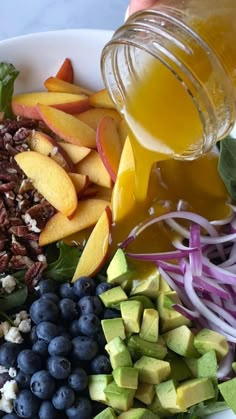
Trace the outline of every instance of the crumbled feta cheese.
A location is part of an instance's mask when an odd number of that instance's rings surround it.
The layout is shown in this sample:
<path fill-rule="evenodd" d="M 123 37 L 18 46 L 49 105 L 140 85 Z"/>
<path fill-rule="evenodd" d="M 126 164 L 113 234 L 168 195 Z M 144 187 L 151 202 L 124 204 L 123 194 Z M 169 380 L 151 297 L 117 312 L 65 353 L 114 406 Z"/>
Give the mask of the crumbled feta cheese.
<path fill-rule="evenodd" d="M 6 341 L 18 344 L 21 344 L 23 341 L 23 339 L 17 327 L 10 327 L 9 331 L 8 332 L 5 336 L 5 339 Z"/>
<path fill-rule="evenodd" d="M 0 400 L 0 410 L 6 413 L 12 413 L 13 409 L 13 402 L 11 400 L 7 400 L 3 394 L 2 397 Z"/>
<path fill-rule="evenodd" d="M 31 330 L 31 319 L 25 319 L 21 321 L 18 327 L 18 330 L 23 333 L 29 333 Z"/>
<path fill-rule="evenodd" d="M 6 373 L 8 373 L 8 369 L 5 367 L 1 365 L 0 366 L 0 375 Z"/>
<path fill-rule="evenodd" d="M 5 336 L 8 332 L 10 328 L 11 327 L 9 322 L 5 321 L 6 322 L 1 322 L 0 325 L 0 337 L 1 337 Z"/>
<path fill-rule="evenodd" d="M 14 277 L 11 275 L 7 275 L 7 276 L 0 278 L 1 282 L 3 288 L 6 293 L 11 294 L 14 290 L 16 286 L 16 282 Z"/>
<path fill-rule="evenodd" d="M 3 398 L 4 396 L 6 400 L 12 400 L 16 399 L 17 393 L 18 393 L 18 389 L 17 382 L 14 380 L 8 380 L 10 381 L 6 381 L 2 388 L 0 390 L 3 395 Z"/>
<path fill-rule="evenodd" d="M 46 259 L 45 255 L 41 254 L 37 256 L 38 261 L 45 263 L 46 263 Z"/>
<path fill-rule="evenodd" d="M 28 319 L 28 315 L 27 311 L 23 310 L 19 312 L 15 315 L 14 325 L 18 327 L 22 320 L 26 320 Z"/>
<path fill-rule="evenodd" d="M 31 217 L 27 212 L 26 214 L 22 216 L 22 217 L 27 225 L 30 231 L 32 231 L 36 233 L 40 233 L 41 231 L 37 226 L 37 222 L 36 220 L 31 218 Z"/>
<path fill-rule="evenodd" d="M 15 378 L 17 374 L 17 370 L 15 368 L 11 367 L 10 367 L 8 371 L 8 373 L 11 378 Z"/>

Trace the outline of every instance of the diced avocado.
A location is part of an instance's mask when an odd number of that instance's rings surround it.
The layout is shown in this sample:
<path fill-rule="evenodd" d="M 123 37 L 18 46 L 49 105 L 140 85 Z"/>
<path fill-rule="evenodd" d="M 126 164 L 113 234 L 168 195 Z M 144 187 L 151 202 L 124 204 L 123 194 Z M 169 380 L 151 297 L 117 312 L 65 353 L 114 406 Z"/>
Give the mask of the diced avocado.
<path fill-rule="evenodd" d="M 190 358 L 185 358 L 183 359 L 190 371 L 191 371 L 192 377 L 197 378 L 198 376 L 198 359 Z"/>
<path fill-rule="evenodd" d="M 151 404 L 153 400 L 155 393 L 155 389 L 153 384 L 141 383 L 139 383 L 138 388 L 135 394 L 135 398 L 147 405 Z"/>
<path fill-rule="evenodd" d="M 124 326 L 122 318 L 115 318 L 113 319 L 105 319 L 101 321 L 103 331 L 107 342 L 111 341 L 112 340 L 116 337 L 118 336 L 123 340 L 126 338 Z"/>
<path fill-rule="evenodd" d="M 104 391 L 108 404 L 115 409 L 122 410 L 120 411 L 125 411 L 132 407 L 135 390 L 131 389 L 123 388 L 119 387 L 114 381 L 108 385 L 105 389 Z"/>
<path fill-rule="evenodd" d="M 170 374 L 171 371 L 169 362 L 164 361 L 155 359 L 150 357 L 142 356 L 139 360 L 135 362 L 134 367 L 138 370 L 139 378 L 139 382 L 143 383 L 154 384 L 158 384 L 166 379 L 167 379 Z"/>
<path fill-rule="evenodd" d="M 114 410 L 111 408 L 109 407 L 107 408 L 100 413 L 93 418 L 95 419 L 116 419 L 117 417 Z"/>
<path fill-rule="evenodd" d="M 159 292 L 168 293 L 166 292 L 171 292 L 172 290 L 167 283 L 160 274 L 159 281 Z"/>
<path fill-rule="evenodd" d="M 107 282 L 110 283 L 116 284 L 120 284 L 126 280 L 129 279 L 132 274 L 132 269 L 129 268 L 127 260 L 125 255 L 122 249 L 119 248 L 116 252 L 111 261 L 107 269 Z"/>
<path fill-rule="evenodd" d="M 191 406 L 204 401 L 215 397 L 215 391 L 212 382 L 210 378 L 196 378 L 194 379 L 185 381 L 184 383 L 180 384 L 177 390 L 177 403 L 180 407 L 180 408 L 184 410 Z"/>
<path fill-rule="evenodd" d="M 169 412 L 175 414 L 173 413 L 183 412 L 183 409 L 181 409 L 177 402 L 177 396 L 176 385 L 174 381 L 175 380 L 169 380 L 155 386 L 155 388 L 156 394 L 162 408 L 168 410 Z"/>
<path fill-rule="evenodd" d="M 123 301 L 127 300 L 128 298 L 126 294 L 123 289 L 119 286 L 113 288 L 108 290 L 101 294 L 99 296 L 103 303 L 106 307 L 110 307 Z"/>
<path fill-rule="evenodd" d="M 158 419 L 158 417 L 151 412 L 146 409 L 142 408 L 133 408 L 135 409 L 131 409 L 126 412 L 123 412 L 119 417 L 118 415 L 118 419 Z"/>
<path fill-rule="evenodd" d="M 233 362 L 232 364 L 232 368 L 235 373 L 236 371 L 236 362 Z"/>
<path fill-rule="evenodd" d="M 104 393 L 104 389 L 105 389 L 107 385 L 113 381 L 113 379 L 112 375 L 108 375 L 98 374 L 96 375 L 90 375 L 89 378 L 89 385 L 88 387 L 91 400 L 94 400 L 99 402 L 104 403 L 106 402 L 106 398 Z"/>
<path fill-rule="evenodd" d="M 191 324 L 190 320 L 189 320 L 171 307 L 170 307 L 165 303 L 169 300 L 171 300 L 174 304 L 176 303 L 181 304 L 181 303 L 178 296 L 176 292 L 172 291 L 173 292 L 161 293 L 160 293 L 157 299 L 157 308 L 159 313 L 160 319 L 160 329 L 162 333 L 176 328 L 182 325 L 186 325 L 190 326 Z"/>
<path fill-rule="evenodd" d="M 235 415 L 236 413 L 236 378 L 233 378 L 229 380 L 222 383 L 218 385 L 219 390 L 222 396 L 227 404 L 232 410 L 234 413 Z"/>
<path fill-rule="evenodd" d="M 139 301 L 140 301 L 143 307 L 143 309 L 150 308 L 155 308 L 155 306 L 154 304 L 149 297 L 147 297 L 144 295 L 136 295 L 132 297 L 132 296 L 129 297 L 129 301 L 134 301 L 132 300 Z"/>
<path fill-rule="evenodd" d="M 136 390 L 138 387 L 138 372 L 135 368 L 129 367 L 120 367 L 113 370 L 113 376 L 114 380 L 119 387 L 134 389 Z"/>
<path fill-rule="evenodd" d="M 169 411 L 168 411 L 162 407 L 159 400 L 157 396 L 155 395 L 153 400 L 151 404 L 147 406 L 150 411 L 157 415 L 156 417 L 165 418 L 170 416 L 171 415 Z"/>
<path fill-rule="evenodd" d="M 132 278 L 130 279 L 124 280 L 120 285 L 125 292 L 128 293 L 129 296 L 132 286 Z"/>
<path fill-rule="evenodd" d="M 140 337 L 150 342 L 154 342 L 154 343 L 158 341 L 159 333 L 159 316 L 157 310 L 153 309 L 145 309 L 143 315 L 143 316 L 140 333 Z"/>
<path fill-rule="evenodd" d="M 132 362 L 130 354 L 122 339 L 120 337 L 116 337 L 105 346 L 105 349 L 108 353 L 110 357 L 111 367 L 112 365 L 113 370 L 119 367 L 130 367 L 132 366 Z"/>
<path fill-rule="evenodd" d="M 148 275 L 149 276 L 145 279 L 139 280 L 133 280 L 132 288 L 130 293 L 131 297 L 133 295 L 144 295 L 151 298 L 155 298 L 158 296 L 159 292 L 159 279 L 160 275 L 156 266 L 154 266 L 152 270 Z"/>
<path fill-rule="evenodd" d="M 194 335 L 190 329 L 186 326 L 185 325 L 178 327 L 164 334 L 163 336 L 165 340 L 167 347 L 178 354 L 185 357 L 194 358 L 198 358 L 199 354 L 196 349 L 194 345 Z"/>
<path fill-rule="evenodd" d="M 121 314 L 124 324 L 126 332 L 137 333 L 139 333 L 140 329 L 141 318 L 143 310 L 142 303 L 139 301 L 132 300 L 134 301 L 127 300 L 129 301 L 125 301 L 120 304 Z"/>
<path fill-rule="evenodd" d="M 217 376 L 218 367 L 216 353 L 213 349 L 202 356 L 197 360 L 197 375 L 199 378 L 208 377 L 213 378 Z"/>
<path fill-rule="evenodd" d="M 175 356 L 174 358 L 170 358 L 169 360 L 171 368 L 171 378 L 175 381 L 182 381 L 193 377 L 190 370 L 186 364 L 183 357 Z"/>
<path fill-rule="evenodd" d="M 135 360 L 139 359 L 143 355 L 158 359 L 163 359 L 166 357 L 167 353 L 167 349 L 165 343 L 159 343 L 159 341 L 156 343 L 149 342 L 136 335 L 132 335 L 128 340 L 127 345 L 130 353 L 133 360 Z"/>
<path fill-rule="evenodd" d="M 200 354 L 204 354 L 209 351 L 213 349 L 215 350 L 218 361 L 219 360 L 223 359 L 227 354 L 229 349 L 229 346 L 227 341 L 225 337 L 217 332 L 214 331 L 206 328 L 204 328 L 195 336 L 194 341 L 194 345 Z"/>

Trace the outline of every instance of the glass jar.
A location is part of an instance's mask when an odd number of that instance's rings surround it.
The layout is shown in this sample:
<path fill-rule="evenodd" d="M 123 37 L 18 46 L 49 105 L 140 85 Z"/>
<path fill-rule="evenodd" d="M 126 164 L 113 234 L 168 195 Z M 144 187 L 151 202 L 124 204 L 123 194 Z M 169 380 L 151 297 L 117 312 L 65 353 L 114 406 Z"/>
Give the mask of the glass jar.
<path fill-rule="evenodd" d="M 236 7 L 236 0 L 163 0 L 155 8 L 138 12 L 130 17 L 125 24 L 115 32 L 112 39 L 105 47 L 102 54 L 102 71 L 104 82 L 118 110 L 123 113 L 130 128 L 143 146 L 158 152 L 159 145 L 147 140 L 148 134 L 147 127 L 143 127 L 142 112 L 138 114 L 130 112 L 128 104 L 132 99 L 136 88 L 146 77 L 148 68 L 155 62 L 161 67 L 156 71 L 155 82 L 150 88 L 155 89 L 158 84 L 164 86 L 163 93 L 157 90 L 156 102 L 162 100 L 162 104 L 155 104 L 155 95 L 149 103 L 145 95 L 148 85 L 143 90 L 143 109 L 147 110 L 156 123 L 161 125 L 165 119 L 165 131 L 172 129 L 171 134 L 175 133 L 177 143 L 186 134 L 191 136 L 195 128 L 191 126 L 191 115 L 177 92 L 163 75 L 161 66 L 178 82 L 185 91 L 186 96 L 193 106 L 201 125 L 201 130 L 196 130 L 193 140 L 186 148 L 172 147 L 173 155 L 178 158 L 192 159 L 206 152 L 219 140 L 223 138 L 232 130 L 236 117 L 235 101 L 236 97 L 236 21 L 235 17 Z M 171 126 L 173 120 L 179 122 L 180 127 Z M 168 123 L 168 111 L 171 116 Z M 162 142 L 167 143 L 164 137 Z"/>

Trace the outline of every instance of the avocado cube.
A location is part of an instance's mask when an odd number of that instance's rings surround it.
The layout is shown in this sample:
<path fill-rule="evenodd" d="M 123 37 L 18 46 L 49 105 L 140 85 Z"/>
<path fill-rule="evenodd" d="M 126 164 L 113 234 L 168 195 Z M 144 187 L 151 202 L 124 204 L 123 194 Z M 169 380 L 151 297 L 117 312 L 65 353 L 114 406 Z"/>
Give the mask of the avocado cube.
<path fill-rule="evenodd" d="M 168 284 L 160 274 L 159 281 L 159 292 L 165 293 L 170 292 L 172 292 L 172 290 L 169 286 Z"/>
<path fill-rule="evenodd" d="M 139 378 L 139 382 L 144 383 L 153 384 L 157 384 L 167 379 L 170 374 L 171 371 L 169 362 L 164 361 L 155 359 L 150 357 L 142 356 L 139 360 L 135 362 L 134 367 L 138 370 Z"/>
<path fill-rule="evenodd" d="M 155 298 L 158 296 L 159 292 L 159 279 L 160 275 L 157 268 L 155 266 L 152 271 L 149 273 L 147 278 L 146 279 L 138 280 L 133 280 L 132 288 L 130 294 L 131 296 L 136 295 L 143 295 L 151 298 Z"/>
<path fill-rule="evenodd" d="M 94 417 L 94 419 L 116 419 L 117 417 L 114 410 L 110 407 L 107 408 Z"/>
<path fill-rule="evenodd" d="M 157 310 L 153 309 L 145 309 L 143 314 L 143 318 L 141 326 L 140 335 L 141 338 L 150 342 L 154 342 L 154 343 L 158 341 L 159 331 L 159 316 Z"/>
<path fill-rule="evenodd" d="M 160 329 L 162 333 L 176 328 L 182 325 L 185 325 L 190 326 L 191 324 L 190 320 L 189 320 L 171 307 L 169 309 L 166 305 L 166 299 L 171 300 L 174 304 L 176 303 L 181 304 L 181 302 L 176 292 L 172 291 L 173 292 L 162 293 L 161 292 L 157 298 L 157 308 L 159 313 L 160 319 Z"/>
<path fill-rule="evenodd" d="M 118 419 L 158 419 L 156 415 L 146 409 L 142 408 L 133 408 L 125 412 L 123 412 L 119 417 L 118 415 Z"/>
<path fill-rule="evenodd" d="M 113 376 L 114 380 L 119 387 L 134 389 L 136 390 L 138 387 L 138 372 L 135 368 L 129 367 L 119 367 L 114 370 L 112 374 L 113 374 Z"/>
<path fill-rule="evenodd" d="M 113 288 L 108 290 L 101 294 L 99 296 L 105 306 L 106 307 L 110 307 L 128 299 L 127 295 L 126 294 L 123 289 L 119 286 Z"/>
<path fill-rule="evenodd" d="M 143 310 L 143 309 L 142 305 L 140 301 L 133 301 L 127 300 L 129 301 L 125 301 L 120 304 L 121 314 L 124 324 L 126 332 L 135 333 L 139 333 L 140 329 L 141 318 Z"/>
<path fill-rule="evenodd" d="M 112 365 L 113 370 L 119 367 L 130 367 L 132 366 L 132 362 L 130 354 L 127 348 L 124 343 L 120 337 L 116 337 L 105 346 L 105 349 L 108 353 L 110 357 L 111 367 Z"/>
<path fill-rule="evenodd" d="M 166 357 L 167 353 L 167 349 L 165 343 L 158 343 L 160 342 L 154 343 L 146 341 L 139 336 L 135 335 L 132 335 L 128 340 L 127 344 L 128 348 L 133 360 L 137 360 L 138 359 L 142 356 L 144 355 L 150 357 L 152 357 L 158 359 L 163 359 Z"/>
<path fill-rule="evenodd" d="M 162 418 L 170 417 L 171 413 L 162 407 L 159 400 L 157 396 L 155 395 L 153 400 L 151 404 L 147 406 L 149 410 L 155 414 L 158 419 L 158 417 Z"/>
<path fill-rule="evenodd" d="M 177 390 L 177 403 L 181 409 L 185 410 L 191 406 L 210 399 L 215 397 L 215 392 L 213 384 L 210 378 L 193 378 L 195 379 L 185 381 L 184 383 L 180 384 Z"/>
<path fill-rule="evenodd" d="M 171 376 L 174 381 L 182 381 L 187 379 L 192 378 L 192 374 L 186 363 L 184 358 L 178 356 L 174 356 L 176 357 L 169 359 L 170 364 L 171 368 Z"/>
<path fill-rule="evenodd" d="M 122 318 L 116 318 L 112 319 L 105 319 L 101 321 L 102 328 L 107 342 L 108 342 L 114 339 L 114 338 L 118 336 L 123 340 L 126 338 L 125 332 L 124 325 Z"/>
<path fill-rule="evenodd" d="M 218 385 L 219 390 L 222 396 L 227 404 L 232 410 L 234 413 L 235 415 L 236 413 L 236 378 L 233 378 L 229 380 L 222 383 Z"/>
<path fill-rule="evenodd" d="M 107 282 L 109 283 L 116 284 L 120 284 L 131 277 L 132 273 L 133 273 L 131 269 L 129 268 L 127 260 L 125 255 L 122 249 L 119 248 L 116 252 L 111 261 L 107 269 Z"/>
<path fill-rule="evenodd" d="M 94 400 L 99 402 L 104 403 L 106 402 L 106 398 L 104 392 L 104 390 L 108 384 L 112 382 L 113 378 L 112 375 L 98 374 L 96 375 L 90 375 L 89 378 L 89 383 L 88 387 L 91 400 Z"/>
<path fill-rule="evenodd" d="M 217 376 L 218 367 L 216 353 L 213 349 L 205 354 L 197 360 L 197 375 L 199 378 L 208 377 L 213 378 Z"/>
<path fill-rule="evenodd" d="M 177 403 L 177 397 L 176 386 L 175 382 L 171 379 L 171 380 L 166 381 L 155 386 L 155 388 L 156 394 L 162 408 L 167 410 L 171 413 L 174 414 L 183 411 Z"/>
<path fill-rule="evenodd" d="M 138 388 L 135 394 L 135 398 L 147 405 L 151 404 L 153 400 L 155 393 L 155 389 L 153 384 L 143 383 L 139 383 Z"/>
<path fill-rule="evenodd" d="M 163 337 L 165 340 L 167 347 L 174 352 L 182 356 L 190 358 L 198 358 L 199 354 L 196 349 L 194 345 L 194 335 L 190 329 L 186 326 L 185 325 L 178 327 L 164 334 Z"/>
<path fill-rule="evenodd" d="M 200 354 L 204 354 L 208 352 L 213 349 L 216 353 L 217 358 L 219 361 L 223 359 L 227 354 L 229 349 L 229 346 L 227 341 L 225 337 L 219 333 L 209 329 L 205 328 L 204 328 L 195 336 L 194 341 L 194 345 Z"/>
<path fill-rule="evenodd" d="M 150 308 L 155 308 L 155 306 L 154 304 L 149 297 L 147 297 L 144 295 L 136 295 L 132 297 L 132 296 L 129 297 L 129 301 L 139 301 L 142 305 L 143 309 Z"/>
<path fill-rule="evenodd" d="M 120 411 L 125 411 L 132 407 L 135 390 L 131 389 L 123 388 L 119 387 L 113 380 L 104 390 L 104 391 L 106 398 L 108 404 L 115 409 L 122 410 Z"/>
<path fill-rule="evenodd" d="M 192 377 L 197 378 L 198 376 L 198 359 L 190 358 L 185 358 L 183 359 L 186 365 L 189 369 L 191 372 Z"/>

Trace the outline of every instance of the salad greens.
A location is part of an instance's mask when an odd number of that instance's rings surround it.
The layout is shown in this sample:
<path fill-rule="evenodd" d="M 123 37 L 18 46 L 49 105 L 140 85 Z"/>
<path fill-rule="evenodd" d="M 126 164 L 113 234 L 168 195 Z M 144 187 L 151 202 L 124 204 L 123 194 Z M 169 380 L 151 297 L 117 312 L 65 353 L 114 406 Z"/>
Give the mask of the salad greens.
<path fill-rule="evenodd" d="M 218 167 L 219 173 L 232 199 L 236 200 L 236 140 L 230 136 L 229 136 L 220 142 L 220 154 Z"/>
<path fill-rule="evenodd" d="M 7 312 L 24 304 L 27 298 L 28 294 L 28 290 L 26 285 L 22 283 L 18 283 L 18 286 L 16 290 L 10 294 L 5 294 L 1 296 L 0 297 L 0 302 L 1 310 L 0 315 L 1 317 L 3 313 Z"/>
<path fill-rule="evenodd" d="M 51 246 L 48 249 L 46 253 L 47 260 L 51 259 L 54 252 L 54 260 L 50 263 L 48 265 L 43 274 L 45 277 L 53 279 L 60 282 L 64 282 L 70 280 L 74 273 L 80 256 L 82 252 L 82 250 L 76 247 L 70 246 L 62 241 L 56 244 L 57 249 L 59 249 L 59 254 L 55 261 L 55 245 Z"/>
<path fill-rule="evenodd" d="M 0 63 L 0 112 L 4 112 L 4 118 L 8 118 L 12 116 L 11 107 L 11 101 L 13 93 L 15 80 L 19 74 L 19 73 L 12 64 L 5 63 L 1 62 L 3 63 Z"/>
<path fill-rule="evenodd" d="M 222 401 L 216 401 L 214 402 L 203 402 L 189 408 L 187 413 L 181 413 L 174 416 L 175 419 L 200 419 L 211 414 L 212 414 L 228 409 L 226 402 Z"/>

